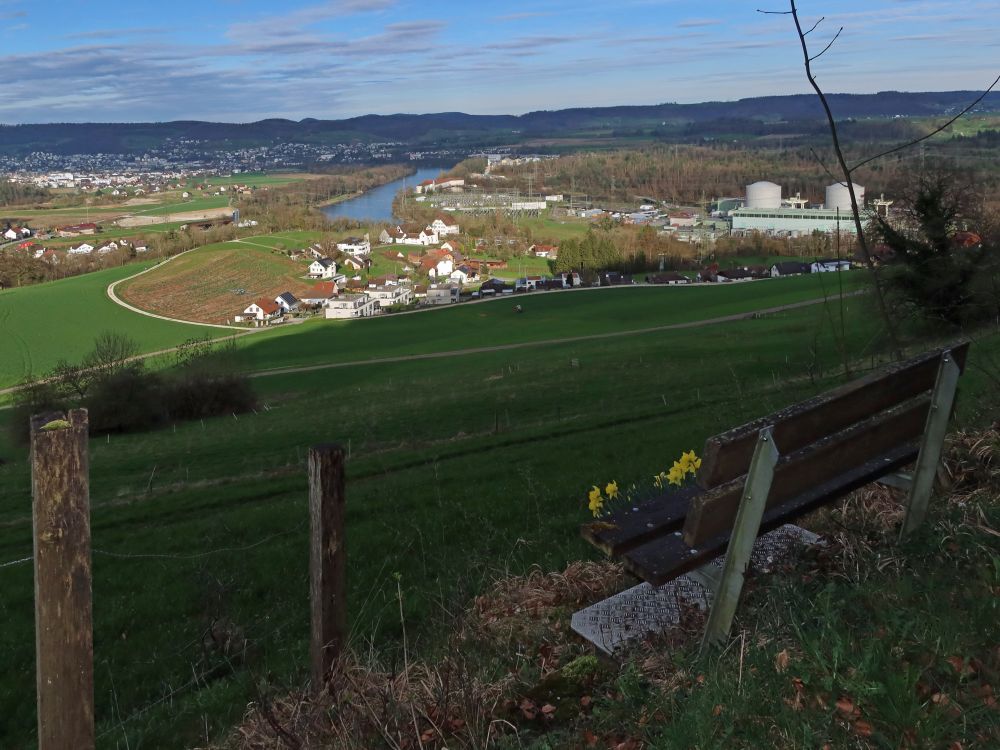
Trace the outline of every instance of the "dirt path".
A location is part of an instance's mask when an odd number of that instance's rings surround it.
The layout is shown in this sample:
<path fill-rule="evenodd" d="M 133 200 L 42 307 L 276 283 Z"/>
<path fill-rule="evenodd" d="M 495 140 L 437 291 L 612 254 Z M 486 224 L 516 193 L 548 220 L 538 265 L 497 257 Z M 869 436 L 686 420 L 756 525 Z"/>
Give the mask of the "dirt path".
<path fill-rule="evenodd" d="M 343 362 L 270 369 L 248 373 L 249 377 L 255 378 L 347 367 L 455 357 L 484 353 L 605 339 L 610 338 L 700 327 L 755 318 L 756 317 L 828 302 L 830 298 L 819 298 L 779 306 L 695 321 L 638 329 L 517 343 L 420 354 L 358 360 Z M 861 295 L 865 291 L 857 291 L 843 296 L 850 297 Z"/>

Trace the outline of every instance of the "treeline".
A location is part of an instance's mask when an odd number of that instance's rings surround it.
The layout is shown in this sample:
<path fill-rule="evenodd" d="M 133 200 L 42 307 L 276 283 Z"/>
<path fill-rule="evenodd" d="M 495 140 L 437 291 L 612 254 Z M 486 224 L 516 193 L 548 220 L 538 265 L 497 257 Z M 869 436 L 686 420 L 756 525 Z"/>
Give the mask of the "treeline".
<path fill-rule="evenodd" d="M 247 377 L 234 365 L 232 341 L 220 348 L 207 341 L 190 341 L 175 352 L 172 367 L 162 372 L 146 370 L 143 359 L 138 359 L 138 345 L 122 334 L 107 332 L 96 337 L 93 348 L 78 364 L 60 360 L 52 371 L 38 379 L 29 378 L 15 394 L 14 417 L 9 421 L 15 440 L 27 441 L 30 416 L 80 407 L 88 408 L 91 434 L 145 430 L 174 422 L 248 411 L 256 406 L 256 398 Z"/>
<path fill-rule="evenodd" d="M 328 230 L 330 226 L 329 220 L 315 208 L 340 196 L 357 194 L 413 174 L 414 170 L 411 166 L 394 164 L 374 167 L 346 167 L 337 172 L 281 186 L 258 189 L 248 196 L 243 196 L 238 205 L 242 216 L 259 221 L 257 231 L 278 231 L 290 229 L 311 230 Z"/>
<path fill-rule="evenodd" d="M 46 189 L 30 184 L 13 182 L 8 180 L 2 180 L 0 184 L 0 206 L 18 205 L 48 201 L 53 195 Z"/>
<path fill-rule="evenodd" d="M 510 179 L 507 186 L 525 191 L 531 183 L 535 192 L 569 193 L 595 201 L 634 204 L 636 196 L 647 196 L 681 205 L 697 205 L 715 198 L 743 196 L 747 184 L 766 179 L 782 186 L 784 197 L 799 194 L 815 202 L 823 201 L 825 187 L 834 181 L 836 162 L 828 147 L 779 147 L 776 143 L 769 147 L 725 144 L 656 146 L 637 149 L 578 153 L 543 162 L 507 168 L 501 172 Z M 994 189 L 1000 186 L 1000 151 L 989 149 L 990 139 L 976 139 L 977 158 L 967 158 L 959 147 L 970 139 L 955 139 L 890 156 L 856 171 L 854 178 L 872 197 L 884 192 L 888 196 L 900 194 L 910 186 L 914 169 L 956 167 L 973 176 L 985 188 Z M 884 149 L 886 143 L 857 141 L 849 146 L 849 160 L 856 160 Z"/>

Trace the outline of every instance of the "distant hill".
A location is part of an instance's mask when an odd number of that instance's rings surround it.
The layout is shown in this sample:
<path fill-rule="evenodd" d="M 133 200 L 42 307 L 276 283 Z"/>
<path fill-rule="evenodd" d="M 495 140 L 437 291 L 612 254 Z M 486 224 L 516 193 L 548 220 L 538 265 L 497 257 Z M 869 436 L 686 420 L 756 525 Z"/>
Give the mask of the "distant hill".
<path fill-rule="evenodd" d="M 485 146 L 537 137 L 557 137 L 598 131 L 660 128 L 659 135 L 680 134 L 700 123 L 754 124 L 757 132 L 779 124 L 817 122 L 823 115 L 818 99 L 813 94 L 748 98 L 726 102 L 583 108 L 530 112 L 523 115 L 473 115 L 457 112 L 426 114 L 367 115 L 343 120 L 302 120 L 270 119 L 243 124 L 184 121 L 156 123 L 71 123 L 0 125 L 0 153 L 15 156 L 38 150 L 62 154 L 122 154 L 143 152 L 186 141 L 197 141 L 197 148 L 207 152 L 288 142 L 324 144 L 397 140 L 409 144 L 448 143 Z M 953 114 L 976 98 L 980 92 L 964 91 L 915 93 L 889 91 L 872 94 L 833 94 L 828 97 L 838 119 L 935 116 Z M 1000 112 L 1000 93 L 990 93 L 977 109 L 984 112 Z"/>

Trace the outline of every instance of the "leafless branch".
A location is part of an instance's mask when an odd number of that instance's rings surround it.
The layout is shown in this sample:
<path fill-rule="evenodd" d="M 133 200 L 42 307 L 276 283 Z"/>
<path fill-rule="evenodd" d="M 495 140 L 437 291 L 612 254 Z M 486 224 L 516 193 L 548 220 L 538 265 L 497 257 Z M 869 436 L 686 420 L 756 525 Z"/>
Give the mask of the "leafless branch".
<path fill-rule="evenodd" d="M 810 62 L 815 60 L 822 56 L 825 52 L 829 50 L 839 37 L 843 30 L 841 26 L 834 36 L 822 51 L 814 56 L 810 57 Z M 802 35 L 808 34 L 810 32 L 806 32 Z"/>
<path fill-rule="evenodd" d="M 836 177 L 827 166 L 820 156 L 816 153 L 815 149 L 810 147 L 810 152 L 819 165 L 823 168 L 827 175 L 836 182 L 840 182 L 840 178 Z"/>
<path fill-rule="evenodd" d="M 807 35 L 811 33 L 825 20 L 825 16 L 817 20 L 809 30 L 804 32 L 803 36 Z M 843 27 L 841 27 L 842 32 Z"/>
<path fill-rule="evenodd" d="M 998 75 L 991 85 L 986 89 L 972 102 L 960 112 L 943 124 L 929 133 L 903 144 L 870 157 L 859 162 L 851 167 L 851 172 L 878 159 L 891 154 L 910 147 L 930 138 L 944 130 L 970 111 L 986 97 L 1000 82 L 1000 75 Z"/>

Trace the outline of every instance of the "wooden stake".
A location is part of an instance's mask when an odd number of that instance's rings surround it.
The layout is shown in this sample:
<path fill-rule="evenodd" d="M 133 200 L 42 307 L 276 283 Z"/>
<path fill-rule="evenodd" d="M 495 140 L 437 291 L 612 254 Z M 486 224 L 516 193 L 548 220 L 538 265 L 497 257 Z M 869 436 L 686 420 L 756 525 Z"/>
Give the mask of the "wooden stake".
<path fill-rule="evenodd" d="M 88 431 L 88 415 L 86 409 L 76 409 L 65 415 L 60 413 L 31 417 L 31 451 L 35 577 L 36 644 L 36 677 L 39 750 L 90 749 L 95 746 L 93 667 L 92 584 L 90 540 Z"/>
<path fill-rule="evenodd" d="M 345 492 L 344 485 L 344 450 L 340 445 L 327 444 L 310 447 L 308 459 L 310 530 L 311 673 L 313 689 L 318 692 L 325 686 L 331 667 L 340 654 L 346 642 L 346 551 L 344 543 Z"/>

